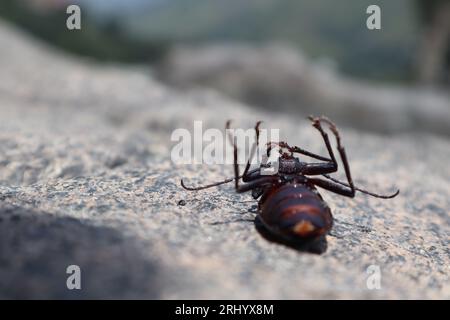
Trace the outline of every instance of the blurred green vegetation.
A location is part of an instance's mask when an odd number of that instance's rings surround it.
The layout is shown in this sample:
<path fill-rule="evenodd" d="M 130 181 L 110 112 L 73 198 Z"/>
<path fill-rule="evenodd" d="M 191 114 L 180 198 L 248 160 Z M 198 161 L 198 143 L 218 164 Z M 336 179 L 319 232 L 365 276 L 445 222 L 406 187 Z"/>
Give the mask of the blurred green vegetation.
<path fill-rule="evenodd" d="M 157 62 L 164 57 L 172 43 L 186 43 L 191 44 L 223 41 L 257 43 L 276 41 L 295 45 L 309 56 L 315 58 L 325 58 L 336 62 L 338 69 L 346 74 L 373 80 L 410 82 L 417 79 L 417 69 L 423 62 L 418 59 L 418 52 L 427 50 L 423 41 L 424 29 L 433 23 L 433 16 L 442 4 L 450 0 L 247 0 L 177 0 L 139 1 L 140 6 L 127 13 L 117 10 L 114 15 L 103 13 L 91 14 L 88 6 L 82 8 L 82 31 L 69 31 L 65 26 L 67 15 L 63 10 L 32 10 L 25 0 L 0 0 L 0 16 L 12 22 L 40 38 L 67 51 L 100 60 L 126 62 Z M 382 30 L 368 30 L 366 26 L 366 8 L 373 3 L 382 8 Z M 450 47 L 446 53 L 447 69 L 450 64 Z"/>
<path fill-rule="evenodd" d="M 449 2 L 449 0 L 415 0 L 421 20 L 425 23 L 430 23 L 433 18 L 440 6 L 444 4 Z"/>
<path fill-rule="evenodd" d="M 32 34 L 38 38 L 42 39 L 66 51 L 99 60 L 106 61 L 116 61 L 128 63 L 139 62 L 154 62 L 163 57 L 168 47 L 167 42 L 157 40 L 147 41 L 133 39 L 122 33 L 120 23 L 113 17 L 106 20 L 101 23 L 96 23 L 86 10 L 82 10 L 82 30 L 68 30 L 66 27 L 66 20 L 68 15 L 65 11 L 65 7 L 58 10 L 36 10 L 31 8 L 27 2 L 18 0 L 0 0 L 0 17 L 11 22 Z"/>
<path fill-rule="evenodd" d="M 335 61 L 341 70 L 348 74 L 379 80 L 412 80 L 416 51 L 420 34 L 416 3 L 412 0 L 273 0 L 169 0 L 158 6 L 144 12 L 139 16 L 134 16 L 125 23 L 128 33 L 144 38 L 161 37 L 179 42 L 231 41 L 258 42 L 276 40 L 295 44 L 309 56 L 330 58 Z M 371 31 L 366 28 L 366 8 L 373 3 L 382 7 L 382 30 Z"/>

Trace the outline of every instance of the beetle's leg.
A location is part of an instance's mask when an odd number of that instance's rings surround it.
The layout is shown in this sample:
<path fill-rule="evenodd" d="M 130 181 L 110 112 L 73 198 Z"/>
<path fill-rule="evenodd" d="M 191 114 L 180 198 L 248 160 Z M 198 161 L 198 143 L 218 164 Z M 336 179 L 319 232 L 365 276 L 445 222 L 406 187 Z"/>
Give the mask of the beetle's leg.
<path fill-rule="evenodd" d="M 239 186 L 239 168 L 237 160 L 237 156 L 238 152 L 236 143 L 236 139 L 235 138 L 233 143 L 234 151 L 234 162 L 235 184 L 235 188 L 237 193 L 241 193 L 249 191 L 255 188 L 263 186 L 268 184 L 272 184 L 278 181 L 278 177 L 273 176 L 269 176 L 263 177 L 253 180 L 253 181 L 243 185 Z"/>
<path fill-rule="evenodd" d="M 207 185 L 195 187 L 189 187 L 184 184 L 184 180 L 182 178 L 181 181 L 181 186 L 185 189 L 191 191 L 195 191 L 202 190 L 217 186 L 228 183 L 236 179 L 235 178 L 234 176 L 233 178 L 229 178 L 219 182 L 212 183 Z M 248 174 L 252 179 L 253 180 L 259 178 L 259 168 L 257 169 L 250 170 L 250 173 Z M 238 178 L 242 178 L 242 175 L 238 177 Z"/>
<path fill-rule="evenodd" d="M 252 190 L 252 196 L 255 200 L 262 196 L 263 192 L 264 194 L 264 189 L 262 188 L 256 188 Z"/>
<path fill-rule="evenodd" d="M 278 181 L 278 177 L 274 176 L 267 176 L 259 178 L 255 176 L 253 181 L 243 185 L 239 186 L 239 174 L 238 155 L 238 151 L 237 147 L 236 138 L 230 136 L 230 139 L 233 138 L 233 152 L 234 160 L 235 188 L 236 192 L 241 193 L 252 190 L 252 189 L 266 185 L 275 183 Z M 229 128 L 229 122 L 228 120 L 226 127 Z"/>
<path fill-rule="evenodd" d="M 255 126 L 255 130 L 256 140 L 252 147 L 246 166 L 242 175 L 242 179 L 244 182 L 248 182 L 253 180 L 257 178 L 259 178 L 259 174 L 260 173 L 256 174 L 252 172 L 249 176 L 249 170 L 251 165 L 251 161 L 252 161 L 257 148 L 259 146 L 259 142 L 260 130 L 259 128 L 262 122 L 263 121 L 258 121 Z M 235 145 L 235 139 L 229 134 L 228 138 L 233 145 Z M 230 129 L 230 125 L 231 121 L 227 121 L 226 126 L 226 130 Z"/>
<path fill-rule="evenodd" d="M 236 191 L 238 193 L 242 193 L 258 188 L 276 183 L 278 181 L 278 177 L 274 176 L 266 176 L 240 186 L 237 186 Z"/>
<path fill-rule="evenodd" d="M 336 127 L 331 121 L 326 118 L 321 117 L 323 118 L 319 118 L 319 121 L 324 121 L 329 124 L 332 131 L 336 138 L 338 152 L 339 152 L 344 168 L 348 184 L 348 186 L 340 184 L 326 180 L 315 178 L 309 178 L 308 180 L 318 186 L 333 192 L 346 196 L 350 197 L 354 197 L 355 193 L 355 187 L 352 179 L 349 165 L 345 150 L 341 143 L 340 136 L 338 131 Z"/>
<path fill-rule="evenodd" d="M 187 187 L 184 183 L 183 178 L 181 181 L 181 186 L 185 189 L 191 191 L 196 191 L 206 189 L 224 184 L 242 178 L 244 182 L 247 182 L 255 180 L 261 177 L 259 173 L 259 168 L 250 170 L 250 161 L 252 160 L 256 148 L 259 144 L 259 133 L 260 135 L 259 127 L 262 121 L 258 121 L 255 126 L 256 136 L 256 144 L 253 145 L 251 152 L 250 157 L 248 161 L 243 175 L 232 178 L 226 179 L 222 181 L 214 183 L 209 184 L 204 186 L 194 187 Z M 226 129 L 230 129 L 230 119 L 226 124 Z M 232 143 L 235 139 L 229 133 L 229 138 Z"/>
<path fill-rule="evenodd" d="M 365 190 L 355 186 L 355 190 L 359 191 L 365 194 L 367 194 L 377 198 L 388 199 L 390 199 L 396 197 L 400 192 L 400 190 L 398 188 L 394 193 L 385 195 L 381 194 L 379 194 Z M 343 185 L 349 187 L 349 185 L 330 176 L 326 174 L 323 174 L 324 177 L 338 184 Z"/>
<path fill-rule="evenodd" d="M 311 182 L 315 185 L 325 189 L 332 192 L 345 196 L 353 198 L 355 194 L 355 189 L 351 187 L 352 186 L 348 187 L 330 181 L 317 178 L 310 178 L 307 180 Z"/>
<path fill-rule="evenodd" d="M 259 146 L 259 141 L 260 131 L 259 127 L 262 122 L 263 121 L 258 121 L 255 126 L 255 130 L 256 140 L 252 147 L 251 152 L 244 171 L 243 176 L 243 181 L 245 182 L 250 181 L 255 179 L 255 176 L 259 176 L 259 174 L 252 177 L 248 175 L 248 171 L 249 171 L 251 165 L 251 161 L 253 160 L 254 155 L 256 151 Z"/>
<path fill-rule="evenodd" d="M 310 116 L 309 118 L 312 122 L 312 125 L 321 133 L 330 157 L 330 159 L 313 154 L 298 147 L 292 147 L 292 151 L 298 153 L 314 157 L 321 160 L 326 161 L 325 163 L 310 163 L 306 164 L 302 170 L 302 174 L 311 175 L 323 174 L 328 173 L 336 172 L 338 168 L 338 164 L 335 157 L 328 135 L 323 129 L 321 125 L 321 121 L 325 121 L 330 127 L 330 128 L 335 135 L 337 140 L 341 140 L 335 126 L 332 122 L 327 119 L 323 117 L 315 117 Z"/>
<path fill-rule="evenodd" d="M 296 153 L 302 154 L 322 161 L 331 162 L 335 159 L 333 151 L 327 134 L 323 129 L 320 123 L 321 119 L 323 118 L 319 118 L 310 116 L 308 117 L 311 121 L 314 128 L 315 127 L 320 133 L 323 139 L 330 157 L 330 158 L 318 155 L 296 146 L 290 147 L 289 148 L 290 151 Z"/>
<path fill-rule="evenodd" d="M 399 190 L 392 194 L 388 195 L 382 195 L 365 190 L 354 186 L 352 179 L 348 161 L 344 148 L 341 144 L 340 136 L 337 128 L 334 123 L 327 118 L 323 117 L 313 119 L 316 121 L 323 121 L 327 123 L 332 131 L 336 138 L 337 144 L 337 148 L 340 154 L 344 167 L 348 183 L 342 182 L 324 173 L 322 175 L 326 178 L 334 182 L 332 182 L 321 179 L 308 179 L 318 186 L 345 196 L 354 197 L 355 191 L 356 190 L 369 195 L 379 198 L 388 199 L 393 198 L 399 194 Z"/>

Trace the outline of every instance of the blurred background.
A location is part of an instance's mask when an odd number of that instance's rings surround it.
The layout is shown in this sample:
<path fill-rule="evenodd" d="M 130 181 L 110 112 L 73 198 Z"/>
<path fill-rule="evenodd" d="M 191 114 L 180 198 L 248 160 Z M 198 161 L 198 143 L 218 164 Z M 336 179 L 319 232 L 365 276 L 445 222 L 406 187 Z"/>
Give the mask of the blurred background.
<path fill-rule="evenodd" d="M 271 111 L 303 114 L 322 113 L 334 118 L 340 123 L 362 129 L 379 132 L 422 131 L 450 136 L 450 99 L 448 93 L 450 85 L 450 0 L 399 0 L 395 1 L 355 0 L 340 1 L 338 6 L 333 0 L 226 0 L 12 0 L 1 0 L 0 5 L 1 18 L 68 53 L 93 59 L 101 63 L 135 64 L 149 66 L 153 76 L 170 85 L 183 89 L 208 87 L 251 105 Z M 79 4 L 82 12 L 82 31 L 70 32 L 63 26 L 67 18 L 66 9 L 69 4 Z M 368 30 L 366 26 L 367 6 L 377 4 L 381 9 L 381 30 Z"/>

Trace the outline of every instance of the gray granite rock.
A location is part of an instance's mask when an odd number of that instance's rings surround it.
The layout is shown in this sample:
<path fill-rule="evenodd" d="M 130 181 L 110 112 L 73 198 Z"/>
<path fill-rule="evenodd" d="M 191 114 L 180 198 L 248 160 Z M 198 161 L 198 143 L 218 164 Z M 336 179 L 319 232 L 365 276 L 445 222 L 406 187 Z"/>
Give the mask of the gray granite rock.
<path fill-rule="evenodd" d="M 391 200 L 381 200 L 358 194 L 353 200 L 322 191 L 323 196 L 331 207 L 336 220 L 327 251 L 320 255 L 305 253 L 267 240 L 255 229 L 255 203 L 249 194 L 237 195 L 230 184 L 199 192 L 186 192 L 178 184 L 182 176 L 192 184 L 219 180 L 232 174 L 231 166 L 177 165 L 171 162 L 171 133 L 176 128 L 192 128 L 194 120 L 202 120 L 204 128 L 223 128 L 226 119 L 235 119 L 235 126 L 251 128 L 256 120 L 263 119 L 267 127 L 280 128 L 282 136 L 294 144 L 324 153 L 320 138 L 307 121 L 297 117 L 255 110 L 210 91 L 198 90 L 181 93 L 161 85 L 141 70 L 115 66 L 101 66 L 60 55 L 1 23 L 0 42 L 9 44 L 0 51 L 0 273 L 0 298 L 80 298 L 136 297 L 149 298 L 251 298 L 255 299 L 378 298 L 450 298 L 449 265 L 450 199 L 449 142 L 431 135 L 403 134 L 381 136 L 343 128 L 342 134 L 356 183 L 372 190 L 386 192 L 400 187 L 401 195 Z M 71 263 L 81 266 L 83 289 L 79 292 L 66 290 L 65 267 Z M 366 283 L 370 264 L 379 266 L 381 273 L 381 290 L 369 290 Z"/>

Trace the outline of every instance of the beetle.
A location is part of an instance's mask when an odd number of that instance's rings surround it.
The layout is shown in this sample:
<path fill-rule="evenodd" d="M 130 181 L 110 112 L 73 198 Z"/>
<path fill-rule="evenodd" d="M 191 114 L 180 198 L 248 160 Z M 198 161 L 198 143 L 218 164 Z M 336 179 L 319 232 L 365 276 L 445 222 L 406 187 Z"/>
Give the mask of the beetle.
<path fill-rule="evenodd" d="M 319 193 L 316 186 L 343 196 L 354 198 L 357 191 L 379 198 L 388 199 L 394 198 L 399 194 L 399 190 L 390 195 L 381 195 L 356 187 L 353 182 L 347 156 L 336 125 L 326 117 L 313 117 L 309 117 L 313 127 L 319 131 L 327 149 L 329 157 L 324 157 L 295 146 L 290 146 L 285 142 L 268 142 L 266 151 L 268 156 L 275 146 L 279 146 L 278 171 L 273 175 L 261 175 L 262 164 L 259 168 L 250 170 L 250 164 L 259 143 L 260 127 L 261 121 L 257 122 L 255 128 L 256 140 L 253 146 L 243 174 L 240 176 L 237 158 L 238 151 L 235 137 L 228 135 L 233 144 L 234 168 L 234 177 L 223 181 L 199 187 L 187 187 L 182 178 L 181 185 L 184 189 L 191 191 L 198 191 L 230 182 L 234 180 L 236 192 L 241 193 L 251 191 L 254 199 L 259 199 L 257 212 L 260 220 L 269 233 L 288 242 L 294 242 L 320 239 L 329 233 L 333 225 L 333 218 L 330 208 Z M 343 165 L 347 182 L 342 182 L 328 175 L 338 170 L 338 164 L 327 133 L 321 125 L 326 124 L 336 139 L 337 149 Z M 294 154 L 299 154 L 313 158 L 320 161 L 311 163 L 302 161 Z M 230 126 L 230 120 L 226 125 L 227 130 Z M 241 179 L 244 184 L 239 183 Z"/>

